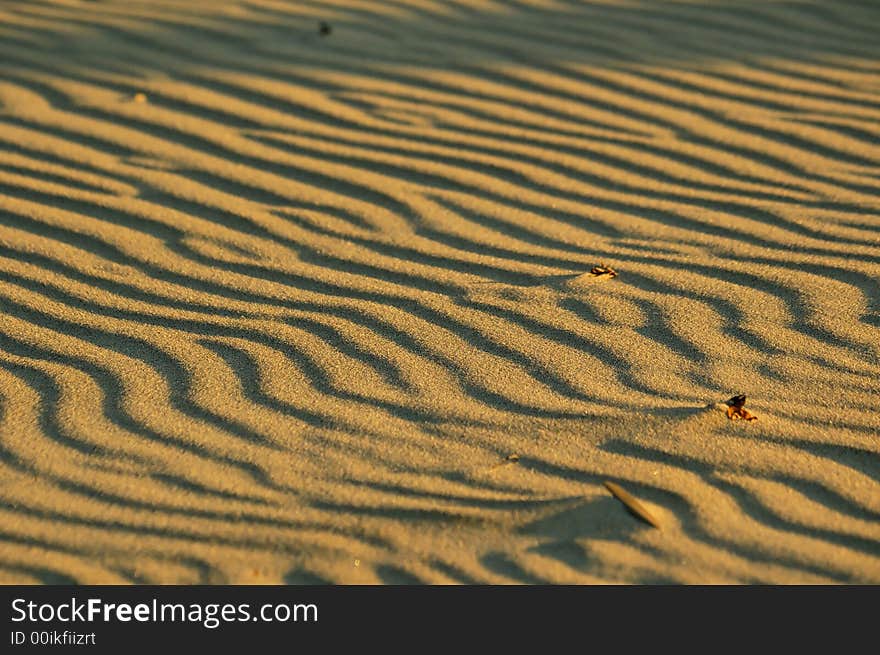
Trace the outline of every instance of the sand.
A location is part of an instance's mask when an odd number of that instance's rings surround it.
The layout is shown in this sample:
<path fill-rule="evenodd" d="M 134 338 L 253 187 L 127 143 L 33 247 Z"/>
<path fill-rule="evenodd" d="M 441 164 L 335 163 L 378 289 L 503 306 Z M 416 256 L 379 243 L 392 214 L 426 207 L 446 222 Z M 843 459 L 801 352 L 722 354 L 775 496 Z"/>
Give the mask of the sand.
<path fill-rule="evenodd" d="M 0 4 L 0 583 L 733 583 L 880 583 L 880 4 L 866 1 L 440 0 L 7 1 Z M 631 515 L 604 483 L 629 493 L 658 527 Z M 730 420 L 725 401 L 740 393 L 757 421 Z M 590 274 L 595 266 L 611 267 L 618 276 Z"/>

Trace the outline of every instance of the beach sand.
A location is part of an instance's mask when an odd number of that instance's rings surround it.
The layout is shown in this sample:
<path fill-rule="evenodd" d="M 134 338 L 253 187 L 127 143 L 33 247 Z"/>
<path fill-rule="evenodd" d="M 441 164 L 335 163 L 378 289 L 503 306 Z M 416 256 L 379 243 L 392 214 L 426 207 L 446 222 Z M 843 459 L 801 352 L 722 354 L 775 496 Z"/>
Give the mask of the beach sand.
<path fill-rule="evenodd" d="M 0 583 L 467 583 L 880 583 L 880 4 L 865 1 L 439 0 L 8 1 L 0 3 Z M 604 483 L 635 497 L 656 527 L 630 514 Z M 740 393 L 755 421 L 729 419 L 726 401 Z M 618 275 L 591 274 L 600 265 Z"/>

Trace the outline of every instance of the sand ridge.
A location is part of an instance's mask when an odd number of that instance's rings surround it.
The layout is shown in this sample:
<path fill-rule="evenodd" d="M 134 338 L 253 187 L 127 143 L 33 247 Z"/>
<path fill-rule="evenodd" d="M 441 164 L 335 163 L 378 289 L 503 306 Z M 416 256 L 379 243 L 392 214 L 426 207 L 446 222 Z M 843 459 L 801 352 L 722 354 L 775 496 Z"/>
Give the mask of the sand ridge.
<path fill-rule="evenodd" d="M 157 583 L 880 583 L 880 78 L 879 9 L 869 2 L 471 0 L 134 2 L 8 1 L 0 10 L 0 582 Z M 661 528 L 631 517 L 604 485 L 610 480 L 634 496 Z M 742 393 L 757 421 L 729 421 L 724 400 Z M 612 267 L 618 276 L 590 274 L 596 266 Z"/>

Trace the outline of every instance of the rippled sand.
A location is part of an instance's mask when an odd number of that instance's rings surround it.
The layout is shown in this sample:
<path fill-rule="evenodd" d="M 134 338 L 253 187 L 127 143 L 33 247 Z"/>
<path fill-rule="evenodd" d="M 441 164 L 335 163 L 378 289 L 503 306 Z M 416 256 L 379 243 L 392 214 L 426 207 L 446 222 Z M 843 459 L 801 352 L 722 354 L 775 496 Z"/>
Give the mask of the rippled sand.
<path fill-rule="evenodd" d="M 866 1 L 498 1 L 458 0 L 8 1 L 0 12 L 0 581 L 34 583 L 594 583 L 880 583 L 880 4 Z M 639 499 L 661 528 L 638 521 L 602 485 L 610 479 Z M 758 421 L 729 421 L 723 401 L 741 392 Z M 589 274 L 600 263 L 620 273 L 614 278 Z"/>

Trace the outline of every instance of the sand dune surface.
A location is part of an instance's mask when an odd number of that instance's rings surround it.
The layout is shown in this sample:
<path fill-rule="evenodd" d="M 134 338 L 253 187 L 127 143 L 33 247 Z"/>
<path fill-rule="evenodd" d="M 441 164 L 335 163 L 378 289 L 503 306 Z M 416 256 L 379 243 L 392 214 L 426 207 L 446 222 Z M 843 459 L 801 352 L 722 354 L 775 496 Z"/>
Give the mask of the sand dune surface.
<path fill-rule="evenodd" d="M 216 0 L 10 0 L 0 3 L 0 583 L 528 583 L 880 583 L 880 4 L 868 1 L 772 0 Z M 631 493 L 659 528 L 631 515 L 605 482 Z M 729 419 L 726 400 L 740 393 L 757 421 Z"/>

